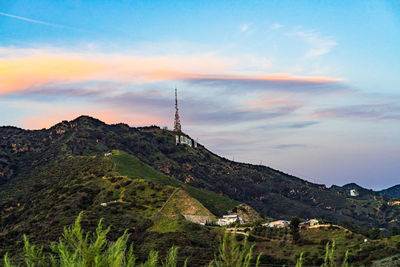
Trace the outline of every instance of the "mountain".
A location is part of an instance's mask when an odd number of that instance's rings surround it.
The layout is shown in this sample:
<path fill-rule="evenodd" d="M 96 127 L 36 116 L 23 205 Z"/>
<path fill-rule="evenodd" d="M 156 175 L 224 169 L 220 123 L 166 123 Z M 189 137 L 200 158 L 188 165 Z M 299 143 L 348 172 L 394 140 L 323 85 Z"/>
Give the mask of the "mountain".
<path fill-rule="evenodd" d="M 393 197 L 399 197 L 400 195 L 400 184 L 398 185 L 396 185 L 386 189 L 378 191 L 379 194 Z"/>
<path fill-rule="evenodd" d="M 279 219 L 289 219 L 293 216 L 308 218 L 320 218 L 337 223 L 347 223 L 368 226 L 390 227 L 400 219 L 400 211 L 397 206 L 387 207 L 382 196 L 370 194 L 352 198 L 344 191 L 309 182 L 268 167 L 235 162 L 218 156 L 199 144 L 196 148 L 181 144 L 176 145 L 176 133 L 156 126 L 134 128 L 124 124 L 109 125 L 88 116 L 82 116 L 74 120 L 61 122 L 48 129 L 36 130 L 25 130 L 14 127 L 0 127 L 0 209 L 1 213 L 0 230 L 0 241 L 11 246 L 18 245 L 23 233 L 31 233 L 33 240 L 46 236 L 51 241 L 62 231 L 63 226 L 72 223 L 79 211 L 84 210 L 86 227 L 94 227 L 92 219 L 104 217 L 106 222 L 118 230 L 129 228 L 138 244 L 147 244 L 142 250 L 147 251 L 153 247 L 170 245 L 174 241 L 186 246 L 211 247 L 216 241 L 216 233 L 199 228 L 188 232 L 182 230 L 195 227 L 183 219 L 183 215 L 191 215 L 216 217 L 225 214 L 242 203 L 264 216 Z M 172 204 L 162 208 L 173 192 L 175 198 L 170 199 Z M 156 212 L 161 210 L 166 213 L 161 216 Z M 181 136 L 191 138 L 182 132 Z M 104 153 L 113 153 L 109 157 Z"/>

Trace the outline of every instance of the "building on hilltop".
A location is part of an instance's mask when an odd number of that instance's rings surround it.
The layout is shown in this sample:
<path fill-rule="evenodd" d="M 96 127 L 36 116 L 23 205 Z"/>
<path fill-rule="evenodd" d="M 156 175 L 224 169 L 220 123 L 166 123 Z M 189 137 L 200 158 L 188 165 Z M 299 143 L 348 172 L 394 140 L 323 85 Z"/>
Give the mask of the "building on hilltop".
<path fill-rule="evenodd" d="M 181 132 L 181 127 L 180 118 L 178 110 L 178 105 L 177 92 L 177 88 L 175 88 L 175 112 L 174 127 L 174 131 L 177 132 Z"/>
<path fill-rule="evenodd" d="M 359 192 L 355 189 L 350 189 L 350 196 L 354 197 L 359 196 Z"/>

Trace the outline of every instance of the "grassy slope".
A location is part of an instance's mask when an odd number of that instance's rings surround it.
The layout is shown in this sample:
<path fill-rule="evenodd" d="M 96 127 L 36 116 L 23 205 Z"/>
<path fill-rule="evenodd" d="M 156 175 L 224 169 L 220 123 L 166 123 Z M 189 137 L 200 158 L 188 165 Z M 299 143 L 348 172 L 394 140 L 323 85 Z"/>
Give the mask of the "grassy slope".
<path fill-rule="evenodd" d="M 113 155 L 110 157 L 115 165 L 115 170 L 122 175 L 132 178 L 138 178 L 150 180 L 161 183 L 163 184 L 181 188 L 185 191 L 192 197 L 196 199 L 209 210 L 214 214 L 218 216 L 222 215 L 239 204 L 240 203 L 210 191 L 196 188 L 188 185 L 178 180 L 168 176 L 160 172 L 145 164 L 135 157 L 124 152 L 116 150 L 113 150 Z"/>
<path fill-rule="evenodd" d="M 192 197 L 184 190 L 178 189 L 177 191 L 164 207 L 162 210 L 162 214 L 168 216 L 172 216 L 176 214 L 188 215 L 192 215 L 209 216 L 211 219 L 216 217 L 207 209 L 196 199 Z"/>

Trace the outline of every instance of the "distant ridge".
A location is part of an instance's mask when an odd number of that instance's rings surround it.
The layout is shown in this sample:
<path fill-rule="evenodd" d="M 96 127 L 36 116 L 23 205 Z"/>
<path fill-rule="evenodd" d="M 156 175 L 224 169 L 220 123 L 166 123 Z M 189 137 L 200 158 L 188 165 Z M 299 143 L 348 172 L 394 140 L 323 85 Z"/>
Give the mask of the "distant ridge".
<path fill-rule="evenodd" d="M 400 184 L 393 186 L 383 190 L 377 191 L 382 195 L 384 195 L 394 197 L 399 197 L 400 195 Z"/>

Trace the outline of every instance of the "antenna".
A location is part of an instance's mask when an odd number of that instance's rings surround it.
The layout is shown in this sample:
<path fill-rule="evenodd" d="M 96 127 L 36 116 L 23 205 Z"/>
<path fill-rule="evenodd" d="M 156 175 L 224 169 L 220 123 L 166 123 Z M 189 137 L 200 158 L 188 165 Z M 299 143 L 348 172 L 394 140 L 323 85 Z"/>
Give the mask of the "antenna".
<path fill-rule="evenodd" d="M 175 114 L 174 127 L 174 131 L 177 132 L 181 132 L 181 127 L 180 118 L 178 110 L 178 102 L 177 93 L 177 89 L 175 86 Z"/>

